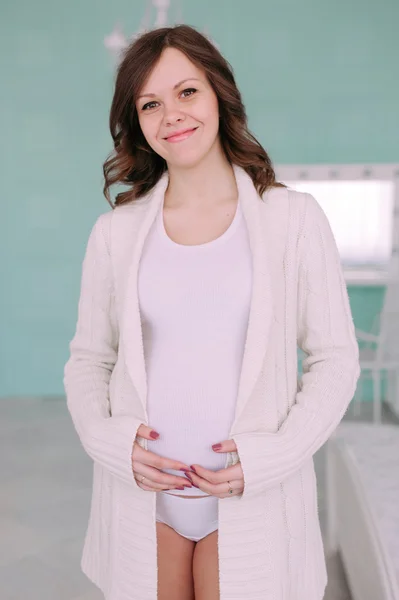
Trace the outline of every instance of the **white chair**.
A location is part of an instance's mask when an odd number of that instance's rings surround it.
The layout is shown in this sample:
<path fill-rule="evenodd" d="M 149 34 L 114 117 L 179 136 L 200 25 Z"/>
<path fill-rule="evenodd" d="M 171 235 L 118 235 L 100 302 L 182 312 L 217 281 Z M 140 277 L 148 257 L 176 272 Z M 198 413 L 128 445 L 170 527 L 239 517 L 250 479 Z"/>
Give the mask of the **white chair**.
<path fill-rule="evenodd" d="M 371 374 L 373 385 L 373 420 L 376 424 L 381 422 L 382 397 L 381 392 L 382 375 L 387 374 L 387 400 L 393 411 L 399 415 L 398 383 L 399 377 L 399 279 L 393 267 L 394 262 L 392 259 L 392 266 L 388 283 L 386 288 L 382 311 L 375 319 L 371 333 L 356 329 L 356 334 L 359 345 L 361 374 L 353 402 L 355 415 L 359 415 L 360 409 L 362 382 L 367 374 Z"/>

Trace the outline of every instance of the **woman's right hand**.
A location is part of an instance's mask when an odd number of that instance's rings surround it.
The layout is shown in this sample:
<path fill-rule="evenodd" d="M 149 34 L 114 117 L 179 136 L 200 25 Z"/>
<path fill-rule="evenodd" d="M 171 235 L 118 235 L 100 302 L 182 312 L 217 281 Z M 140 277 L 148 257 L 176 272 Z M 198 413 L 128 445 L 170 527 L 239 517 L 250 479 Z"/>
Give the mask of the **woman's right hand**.
<path fill-rule="evenodd" d="M 182 462 L 162 457 L 141 447 L 136 441 L 133 443 L 132 462 L 133 474 L 139 487 L 147 491 L 156 491 L 176 489 L 183 489 L 183 487 L 193 487 L 187 478 L 163 473 L 161 469 L 184 470 L 190 471 L 189 467 Z M 154 437 L 150 435 L 153 429 L 141 423 L 137 431 L 137 435 L 148 440 L 154 441 Z M 144 475 L 144 483 L 141 483 Z"/>

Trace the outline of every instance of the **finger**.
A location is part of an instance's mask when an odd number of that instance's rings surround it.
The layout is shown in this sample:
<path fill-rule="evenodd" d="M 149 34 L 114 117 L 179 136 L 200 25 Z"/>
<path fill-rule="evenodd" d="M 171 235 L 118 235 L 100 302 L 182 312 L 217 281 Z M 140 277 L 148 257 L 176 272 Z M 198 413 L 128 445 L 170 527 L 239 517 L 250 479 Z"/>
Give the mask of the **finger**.
<path fill-rule="evenodd" d="M 200 477 L 193 472 L 186 472 L 186 475 L 189 481 L 196 487 L 202 491 L 212 495 L 216 495 L 214 493 L 214 486 L 208 481 Z"/>
<path fill-rule="evenodd" d="M 138 461 L 132 461 L 132 467 L 134 472 L 142 476 L 143 475 L 152 481 L 165 486 L 169 485 L 174 486 L 180 486 L 184 485 L 189 488 L 189 483 L 185 477 L 181 475 L 181 477 L 162 472 L 154 468 L 144 464 Z"/>
<path fill-rule="evenodd" d="M 184 490 L 186 487 L 182 485 L 174 485 L 160 484 L 156 482 L 145 476 L 143 481 L 143 475 L 134 472 L 134 477 L 137 482 L 138 486 L 144 489 L 144 485 L 145 486 L 154 491 L 158 491 L 178 489 Z"/>
<path fill-rule="evenodd" d="M 183 489 L 181 488 L 177 488 L 174 486 L 163 487 L 159 486 L 153 482 L 149 481 L 150 480 L 145 479 L 144 483 L 141 483 L 141 481 L 137 480 L 137 486 L 146 491 L 160 492 L 161 491 L 171 490 L 178 489 Z"/>
<path fill-rule="evenodd" d="M 156 492 L 161 490 L 158 490 L 158 489 L 151 486 L 148 486 L 139 482 L 137 482 L 138 486 L 139 487 L 145 491 L 151 491 Z"/>
<path fill-rule="evenodd" d="M 213 445 L 212 448 L 214 451 L 218 453 L 235 452 L 237 451 L 237 447 L 235 441 L 232 439 L 228 440 L 226 440 L 219 443 Z"/>
<path fill-rule="evenodd" d="M 175 489 L 175 487 L 173 486 L 162 486 L 146 478 L 143 483 L 142 481 L 141 483 L 141 477 L 137 478 L 135 478 L 138 486 L 146 491 L 162 491 L 166 489 Z"/>
<path fill-rule="evenodd" d="M 232 480 L 226 483 L 220 484 L 220 487 L 223 491 L 220 492 L 220 498 L 225 498 L 242 494 L 244 488 L 244 484 L 243 480 Z M 232 493 L 229 492 L 231 487 Z M 228 484 L 228 483 L 230 484 L 230 488 Z"/>
<path fill-rule="evenodd" d="M 137 430 L 136 435 L 140 437 L 144 438 L 148 440 L 154 440 L 158 438 L 160 434 L 157 432 L 152 428 L 144 424 L 141 424 Z"/>
<path fill-rule="evenodd" d="M 202 491 L 211 495 L 219 498 L 223 498 L 242 493 L 244 487 L 244 483 L 243 479 L 233 480 L 229 481 L 230 485 L 233 490 L 233 494 L 229 494 L 229 486 L 226 480 L 223 483 L 213 484 L 197 475 L 191 472 L 186 474 L 192 483 Z"/>
<path fill-rule="evenodd" d="M 160 456 L 153 452 L 145 449 L 140 446 L 136 441 L 134 444 L 133 459 L 161 470 L 166 469 L 170 469 L 180 471 L 185 469 L 189 469 L 189 466 L 182 462 Z"/>
<path fill-rule="evenodd" d="M 243 479 L 243 473 L 241 463 L 236 463 L 238 464 L 217 471 L 213 471 L 206 469 L 200 465 L 194 464 L 190 467 L 202 478 L 213 484 L 217 484 L 222 483 L 236 479 Z"/>

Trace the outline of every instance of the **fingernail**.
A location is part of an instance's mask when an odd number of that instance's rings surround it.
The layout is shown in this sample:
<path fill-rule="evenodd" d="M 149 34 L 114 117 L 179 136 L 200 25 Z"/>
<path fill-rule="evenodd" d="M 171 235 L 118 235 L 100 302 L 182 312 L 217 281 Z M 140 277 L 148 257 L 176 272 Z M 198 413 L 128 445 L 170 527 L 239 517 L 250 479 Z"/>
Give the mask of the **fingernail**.
<path fill-rule="evenodd" d="M 150 436 L 152 439 L 156 439 L 158 438 L 160 434 L 153 430 L 153 431 L 150 432 Z"/>
<path fill-rule="evenodd" d="M 190 465 L 190 468 L 196 475 L 197 473 L 195 469 L 194 466 Z"/>
<path fill-rule="evenodd" d="M 180 470 L 185 473 L 187 472 L 190 472 L 190 470 L 186 468 L 183 468 L 181 469 Z"/>
<path fill-rule="evenodd" d="M 189 479 L 193 484 L 191 476 L 189 472 L 186 472 L 185 474 L 188 479 Z"/>
<path fill-rule="evenodd" d="M 186 488 L 184 486 L 180 487 L 177 487 L 174 489 L 183 490 Z"/>
<path fill-rule="evenodd" d="M 222 447 L 223 446 L 219 443 L 220 444 L 214 444 L 212 447 L 213 450 L 216 451 L 220 450 Z"/>

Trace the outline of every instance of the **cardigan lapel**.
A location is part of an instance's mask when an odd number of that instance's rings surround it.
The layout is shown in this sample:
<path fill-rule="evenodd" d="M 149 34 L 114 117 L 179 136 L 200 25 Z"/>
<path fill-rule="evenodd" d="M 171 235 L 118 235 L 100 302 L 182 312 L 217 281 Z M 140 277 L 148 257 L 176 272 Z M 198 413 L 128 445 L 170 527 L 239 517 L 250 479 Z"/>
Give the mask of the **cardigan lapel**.
<path fill-rule="evenodd" d="M 269 332 L 273 314 L 271 280 L 268 265 L 268 251 L 265 228 L 261 226 L 264 214 L 261 200 L 248 174 L 241 167 L 233 166 L 240 200 L 248 231 L 253 264 L 253 274 L 252 293 L 247 332 L 238 392 L 235 415 L 232 431 L 235 427 L 255 384 L 261 369 L 267 346 Z M 162 209 L 164 196 L 168 183 L 168 175 L 166 171 L 151 192 L 144 199 L 135 202 L 142 208 L 135 215 L 135 236 L 127 278 L 121 332 L 121 339 L 125 352 L 127 368 L 136 390 L 147 418 L 146 407 L 147 385 L 138 292 L 138 273 L 140 260 L 146 237 L 157 214 Z"/>
<path fill-rule="evenodd" d="M 246 222 L 252 257 L 253 273 L 252 292 L 246 340 L 245 345 L 238 391 L 234 421 L 231 430 L 232 435 L 237 425 L 240 417 L 255 385 L 261 370 L 266 352 L 273 315 L 273 301 L 270 272 L 268 266 L 270 260 L 267 255 L 270 251 L 267 245 L 267 232 L 264 218 L 266 213 L 264 204 L 265 200 L 260 198 L 249 175 L 241 168 L 234 165 L 234 170 L 241 204 Z"/>
<path fill-rule="evenodd" d="M 128 270 L 123 307 L 121 334 L 121 340 L 125 353 L 125 358 L 128 372 L 136 390 L 147 421 L 148 417 L 146 409 L 147 385 L 143 339 L 138 292 L 138 276 L 140 260 L 146 237 L 163 202 L 164 194 L 168 184 L 168 175 L 166 171 L 152 190 L 142 199 L 135 201 L 137 212 L 133 212 L 134 216 L 134 229 L 129 231 L 134 237 L 132 253 L 127 258 Z"/>

